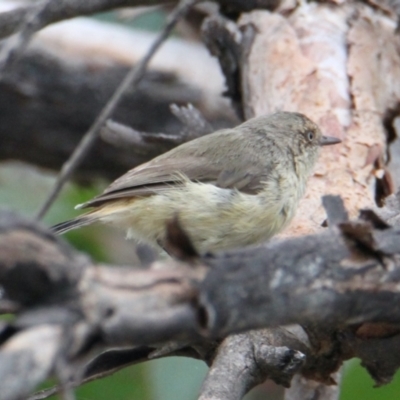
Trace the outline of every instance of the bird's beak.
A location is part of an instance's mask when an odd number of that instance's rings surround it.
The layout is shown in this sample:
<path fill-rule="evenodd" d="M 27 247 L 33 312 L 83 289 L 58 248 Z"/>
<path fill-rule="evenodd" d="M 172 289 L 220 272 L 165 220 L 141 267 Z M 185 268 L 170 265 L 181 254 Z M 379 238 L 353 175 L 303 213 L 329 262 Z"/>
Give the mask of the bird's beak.
<path fill-rule="evenodd" d="M 341 143 L 341 141 L 339 138 L 328 136 L 322 136 L 321 140 L 320 141 L 320 145 L 323 146 L 333 145 L 336 144 Z"/>

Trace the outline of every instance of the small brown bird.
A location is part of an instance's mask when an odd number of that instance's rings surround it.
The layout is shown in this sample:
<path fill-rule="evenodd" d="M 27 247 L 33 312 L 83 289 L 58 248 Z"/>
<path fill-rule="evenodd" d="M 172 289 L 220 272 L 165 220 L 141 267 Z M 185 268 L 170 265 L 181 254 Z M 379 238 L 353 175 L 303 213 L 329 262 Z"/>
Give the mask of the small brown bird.
<path fill-rule="evenodd" d="M 299 113 L 279 112 L 272 115 L 253 118 L 234 128 L 220 130 L 183 144 L 129 171 L 114 182 L 100 195 L 76 208 L 94 207 L 93 210 L 74 219 L 54 226 L 54 230 L 60 233 L 96 222 L 114 223 L 127 230 L 127 236 L 153 245 L 163 245 L 166 232 L 166 224 L 177 215 L 182 226 L 199 252 L 216 251 L 256 244 L 265 241 L 285 227 L 293 217 L 317 159 L 320 147 L 341 142 L 337 138 L 323 136 L 317 125 L 305 116 Z"/>

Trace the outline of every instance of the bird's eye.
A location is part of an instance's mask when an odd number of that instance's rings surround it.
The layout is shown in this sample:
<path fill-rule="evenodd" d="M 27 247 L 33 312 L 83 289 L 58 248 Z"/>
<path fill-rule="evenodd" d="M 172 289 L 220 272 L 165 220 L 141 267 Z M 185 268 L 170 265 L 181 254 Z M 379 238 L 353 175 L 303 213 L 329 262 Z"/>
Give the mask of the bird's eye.
<path fill-rule="evenodd" d="M 307 137 L 309 141 L 312 141 L 314 138 L 314 133 L 312 131 L 308 131 L 307 133 Z"/>

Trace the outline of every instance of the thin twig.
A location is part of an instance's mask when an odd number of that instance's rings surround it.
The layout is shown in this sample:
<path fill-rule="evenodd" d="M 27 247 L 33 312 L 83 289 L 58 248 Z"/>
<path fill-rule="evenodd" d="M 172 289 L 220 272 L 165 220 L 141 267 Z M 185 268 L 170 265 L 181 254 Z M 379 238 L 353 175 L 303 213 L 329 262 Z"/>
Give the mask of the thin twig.
<path fill-rule="evenodd" d="M 5 73 L 21 56 L 27 47 L 32 37 L 42 23 L 42 17 L 46 11 L 52 0 L 44 0 L 34 7 L 31 13 L 27 13 L 19 29 L 18 33 L 5 42 L 0 51 L 0 79 L 2 79 Z"/>
<path fill-rule="evenodd" d="M 181 0 L 169 16 L 166 25 L 152 45 L 148 52 L 140 62 L 131 69 L 100 113 L 70 157 L 64 164 L 52 191 L 37 215 L 37 219 L 42 219 L 49 209 L 59 194 L 62 188 L 74 171 L 83 160 L 99 135 L 100 129 L 109 117 L 116 107 L 124 94 L 128 89 L 137 86 L 143 77 L 147 67 L 150 61 L 157 51 L 167 38 L 177 23 L 198 0 Z"/>

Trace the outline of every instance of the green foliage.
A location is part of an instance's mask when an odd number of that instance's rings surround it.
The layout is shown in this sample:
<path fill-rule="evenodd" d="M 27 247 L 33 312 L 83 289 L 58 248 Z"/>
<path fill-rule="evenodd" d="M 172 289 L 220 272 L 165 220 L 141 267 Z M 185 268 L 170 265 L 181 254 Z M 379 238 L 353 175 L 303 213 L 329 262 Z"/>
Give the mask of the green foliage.
<path fill-rule="evenodd" d="M 390 384 L 376 388 L 374 387 L 375 383 L 364 368 L 360 364 L 360 360 L 352 360 L 346 364 L 344 378 L 342 383 L 340 400 L 398 400 L 400 397 L 400 376 L 398 373 Z"/>

